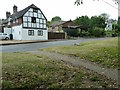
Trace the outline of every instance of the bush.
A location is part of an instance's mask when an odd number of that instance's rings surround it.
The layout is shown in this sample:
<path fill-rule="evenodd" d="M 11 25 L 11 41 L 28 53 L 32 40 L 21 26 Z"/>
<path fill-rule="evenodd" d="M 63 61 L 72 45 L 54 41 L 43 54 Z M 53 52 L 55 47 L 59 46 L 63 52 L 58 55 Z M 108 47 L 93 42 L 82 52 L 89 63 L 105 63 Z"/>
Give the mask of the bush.
<path fill-rule="evenodd" d="M 101 37 L 105 36 L 105 30 L 102 28 L 95 27 L 92 31 L 93 32 L 91 32 L 93 36 L 97 37 Z"/>
<path fill-rule="evenodd" d="M 68 36 L 74 37 L 78 37 L 79 35 L 79 30 L 77 29 L 72 29 L 64 28 L 63 31 L 67 33 Z"/>
<path fill-rule="evenodd" d="M 112 35 L 112 30 L 107 30 L 109 31 L 105 31 L 107 37 L 111 37 Z"/>
<path fill-rule="evenodd" d="M 90 33 L 87 31 L 82 31 L 84 32 L 80 33 L 81 38 L 82 37 L 86 37 L 90 36 Z"/>

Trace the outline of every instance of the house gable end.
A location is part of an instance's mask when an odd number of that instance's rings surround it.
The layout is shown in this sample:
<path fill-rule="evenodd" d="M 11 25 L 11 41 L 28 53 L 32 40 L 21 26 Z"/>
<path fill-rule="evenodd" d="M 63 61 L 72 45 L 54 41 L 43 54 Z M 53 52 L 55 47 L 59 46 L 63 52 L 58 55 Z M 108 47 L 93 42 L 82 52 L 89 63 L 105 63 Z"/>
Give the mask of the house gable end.
<path fill-rule="evenodd" d="M 35 29 L 33 28 L 38 29 L 45 29 L 46 31 L 47 26 L 46 28 L 47 19 L 46 18 L 40 9 L 35 6 L 30 6 L 32 7 L 28 7 L 30 8 L 26 11 L 28 12 L 25 12 L 22 18 L 23 24 L 23 28 L 32 28 Z"/>

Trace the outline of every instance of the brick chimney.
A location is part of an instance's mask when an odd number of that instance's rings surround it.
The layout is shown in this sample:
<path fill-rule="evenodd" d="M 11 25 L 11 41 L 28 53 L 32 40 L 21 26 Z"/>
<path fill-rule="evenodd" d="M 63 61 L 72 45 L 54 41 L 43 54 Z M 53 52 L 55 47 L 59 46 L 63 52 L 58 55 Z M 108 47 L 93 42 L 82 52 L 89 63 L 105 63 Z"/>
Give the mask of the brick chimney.
<path fill-rule="evenodd" d="M 13 7 L 13 13 L 14 15 L 17 11 L 17 6 L 15 4 Z"/>
<path fill-rule="evenodd" d="M 6 12 L 6 18 L 9 18 L 11 14 L 10 12 Z"/>

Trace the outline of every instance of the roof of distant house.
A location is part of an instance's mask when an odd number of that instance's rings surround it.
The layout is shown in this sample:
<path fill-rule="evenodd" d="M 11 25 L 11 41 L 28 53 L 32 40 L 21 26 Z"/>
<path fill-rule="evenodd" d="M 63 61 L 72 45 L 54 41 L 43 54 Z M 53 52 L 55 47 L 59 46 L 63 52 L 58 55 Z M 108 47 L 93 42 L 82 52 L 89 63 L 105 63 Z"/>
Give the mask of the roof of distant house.
<path fill-rule="evenodd" d="M 60 25 L 66 22 L 67 21 L 55 21 L 49 25 L 52 26 L 52 27 Z"/>
<path fill-rule="evenodd" d="M 55 21 L 48 26 L 53 27 L 58 26 L 64 24 L 68 22 L 71 22 L 71 20 L 67 21 Z"/>
<path fill-rule="evenodd" d="M 31 4 L 31 5 L 20 11 L 15 13 L 15 14 L 10 15 L 9 18 L 6 19 L 2 22 L 4 23 L 8 23 L 6 22 L 12 21 L 21 17 L 31 8 L 34 8 L 40 10 L 43 15 L 44 15 L 41 10 L 41 9 L 36 6 L 33 4 Z M 46 20 L 47 20 L 45 16 L 44 16 Z"/>

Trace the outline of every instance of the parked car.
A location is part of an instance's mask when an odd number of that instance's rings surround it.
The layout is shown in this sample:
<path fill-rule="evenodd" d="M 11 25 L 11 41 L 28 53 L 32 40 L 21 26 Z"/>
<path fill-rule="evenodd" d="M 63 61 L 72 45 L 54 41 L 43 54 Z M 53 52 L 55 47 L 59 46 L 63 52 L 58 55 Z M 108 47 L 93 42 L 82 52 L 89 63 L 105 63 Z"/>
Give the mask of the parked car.
<path fill-rule="evenodd" d="M 9 35 L 6 33 L 0 33 L 0 39 L 5 39 L 6 40 L 10 39 Z"/>

